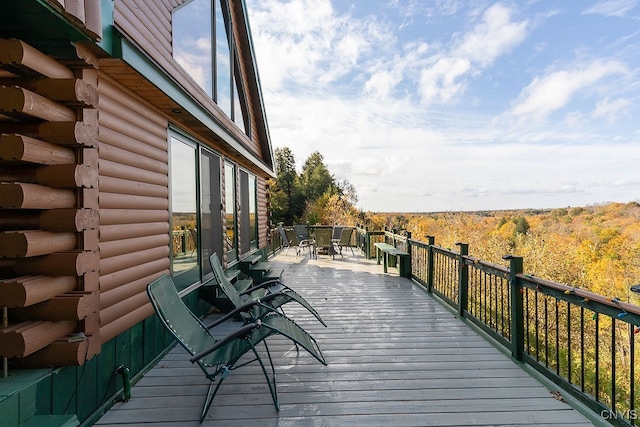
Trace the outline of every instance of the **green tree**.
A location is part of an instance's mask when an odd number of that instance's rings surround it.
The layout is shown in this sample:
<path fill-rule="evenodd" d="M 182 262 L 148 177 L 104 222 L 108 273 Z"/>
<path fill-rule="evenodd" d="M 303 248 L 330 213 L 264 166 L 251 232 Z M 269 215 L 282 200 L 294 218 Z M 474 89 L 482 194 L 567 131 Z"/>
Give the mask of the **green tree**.
<path fill-rule="evenodd" d="M 277 176 L 275 180 L 270 183 L 271 195 L 270 203 L 271 207 L 271 219 L 274 223 L 283 222 L 287 224 L 291 224 L 297 221 L 301 216 L 303 212 L 305 202 L 305 198 L 301 190 L 299 183 L 299 178 L 296 171 L 295 158 L 291 150 L 287 147 L 275 149 L 275 166 Z"/>
<path fill-rule="evenodd" d="M 316 200 L 326 193 L 333 194 L 337 191 L 335 180 L 324 163 L 324 157 L 317 151 L 310 155 L 303 166 L 300 178 L 300 183 L 307 200 Z"/>
<path fill-rule="evenodd" d="M 302 222 L 328 224 L 354 225 L 359 222 L 365 222 L 365 215 L 357 210 L 355 206 L 358 200 L 355 187 L 347 180 L 337 182 L 324 163 L 324 157 L 318 152 L 312 153 L 303 165 L 302 172 L 299 176 L 296 171 L 294 156 L 290 148 L 276 148 L 275 153 L 275 159 L 276 179 L 269 182 L 271 221 L 275 223 L 282 222 L 288 225 Z"/>
<path fill-rule="evenodd" d="M 522 216 L 519 216 L 514 219 L 515 226 L 516 225 L 515 229 L 515 233 L 520 234 L 526 234 L 530 228 L 529 222 L 528 222 L 526 218 Z"/>

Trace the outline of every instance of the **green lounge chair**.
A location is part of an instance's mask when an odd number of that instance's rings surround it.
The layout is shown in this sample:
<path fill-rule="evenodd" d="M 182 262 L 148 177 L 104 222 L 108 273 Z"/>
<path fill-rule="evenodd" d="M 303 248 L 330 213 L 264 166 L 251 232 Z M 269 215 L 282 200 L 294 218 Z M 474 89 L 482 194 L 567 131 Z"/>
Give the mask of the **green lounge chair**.
<path fill-rule="evenodd" d="M 217 256 L 214 252 L 209 259 L 215 278 L 223 292 L 236 308 L 242 306 L 245 302 L 250 301 L 256 302 L 249 311 L 242 311 L 241 314 L 244 320 L 249 321 L 262 318 L 262 316 L 278 309 L 282 310 L 282 305 L 292 301 L 297 302 L 304 307 L 311 313 L 325 326 L 326 325 L 318 313 L 304 298 L 287 286 L 278 280 L 272 280 L 264 282 L 250 288 L 240 291 L 229 281 Z"/>
<path fill-rule="evenodd" d="M 210 382 L 207 394 L 200 417 L 200 423 L 204 420 L 219 388 L 226 377 L 236 369 L 256 361 L 259 363 L 270 390 L 275 407 L 279 409 L 275 371 L 266 341 L 269 336 L 278 334 L 288 337 L 298 346 L 302 347 L 323 364 L 327 364 L 314 339 L 290 319 L 276 312 L 272 312 L 252 323 L 247 323 L 231 334 L 219 340 L 214 337 L 209 330 L 236 315 L 238 311 L 233 311 L 207 326 L 195 316 L 181 300 L 171 277 L 164 275 L 147 285 L 147 292 L 153 307 L 164 325 L 181 345 L 191 355 L 190 362 L 198 364 Z M 261 341 L 264 345 L 271 369 L 271 377 L 256 347 Z M 254 353 L 250 360 L 243 359 L 239 365 L 235 364 L 248 352 Z M 247 308 L 242 306 L 238 310 Z"/>

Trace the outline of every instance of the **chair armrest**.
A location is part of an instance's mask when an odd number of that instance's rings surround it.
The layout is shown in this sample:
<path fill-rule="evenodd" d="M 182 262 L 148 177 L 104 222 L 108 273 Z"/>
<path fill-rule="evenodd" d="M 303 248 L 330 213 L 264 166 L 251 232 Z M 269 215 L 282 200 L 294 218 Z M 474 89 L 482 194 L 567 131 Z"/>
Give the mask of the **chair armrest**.
<path fill-rule="evenodd" d="M 265 282 L 255 285 L 252 286 L 239 294 L 241 296 L 248 295 L 252 293 L 254 291 L 260 289 L 262 289 L 268 286 L 267 283 L 270 282 L 274 281 L 272 280 L 267 281 L 269 282 Z"/>
<path fill-rule="evenodd" d="M 259 284 L 255 285 L 239 294 L 242 296 L 245 295 L 250 295 L 253 291 L 265 288 L 270 288 L 276 285 L 282 287 L 278 291 L 285 289 L 289 289 L 289 287 L 282 283 L 280 279 L 271 279 L 266 281 Z"/>
<path fill-rule="evenodd" d="M 217 319 L 211 323 L 204 326 L 208 329 L 210 329 L 216 326 L 237 315 L 242 312 L 246 312 L 247 311 L 254 306 L 259 304 L 261 302 L 258 300 L 254 301 L 250 301 L 236 308 L 230 312 Z"/>
<path fill-rule="evenodd" d="M 279 282 L 279 279 L 272 279 L 261 283 L 253 285 L 253 286 L 240 293 L 241 296 L 250 294 L 254 291 L 260 289 L 267 288 L 273 285 L 274 284 Z"/>
<path fill-rule="evenodd" d="M 197 354 L 190 358 L 190 362 L 193 363 L 198 360 L 204 357 L 220 348 L 235 339 L 246 336 L 254 330 L 261 327 L 261 322 L 262 321 L 258 320 L 254 323 L 248 324 L 243 326 L 231 334 L 218 341 L 213 345 L 207 349 Z"/>

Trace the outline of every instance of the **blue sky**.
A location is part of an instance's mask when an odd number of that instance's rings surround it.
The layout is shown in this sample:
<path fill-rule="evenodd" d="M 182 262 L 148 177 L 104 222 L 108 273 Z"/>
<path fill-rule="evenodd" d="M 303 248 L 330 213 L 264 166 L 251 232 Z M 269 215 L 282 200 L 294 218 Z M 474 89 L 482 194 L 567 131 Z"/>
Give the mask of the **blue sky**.
<path fill-rule="evenodd" d="M 366 211 L 402 211 L 406 212 L 565 207 L 640 200 L 640 0 L 540 0 L 501 2 L 478 0 L 352 0 L 246 0 L 273 147 L 291 147 L 299 168 L 313 151 L 319 151 L 337 180 L 347 180 L 357 188 L 360 208 Z"/>

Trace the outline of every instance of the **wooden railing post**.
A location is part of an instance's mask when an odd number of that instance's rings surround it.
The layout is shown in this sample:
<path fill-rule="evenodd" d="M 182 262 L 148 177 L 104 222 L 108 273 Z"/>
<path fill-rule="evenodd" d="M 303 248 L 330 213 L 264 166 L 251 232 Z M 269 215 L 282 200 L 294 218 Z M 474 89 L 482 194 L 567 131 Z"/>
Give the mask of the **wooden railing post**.
<path fill-rule="evenodd" d="M 512 357 L 519 361 L 522 360 L 524 345 L 524 323 L 523 292 L 523 287 L 516 275 L 523 273 L 523 258 L 511 255 L 507 255 L 503 258 L 510 261 L 509 274 L 509 280 L 511 299 L 510 313 L 511 321 L 511 351 Z"/>
<path fill-rule="evenodd" d="M 430 294 L 432 291 L 434 276 L 434 256 L 433 247 L 435 244 L 435 236 L 426 236 L 428 240 L 427 242 L 428 246 L 427 261 L 427 290 Z"/>
<path fill-rule="evenodd" d="M 458 316 L 463 317 L 468 305 L 468 269 L 464 258 L 468 253 L 468 244 L 458 242 L 455 246 L 459 246 L 458 267 Z"/>

